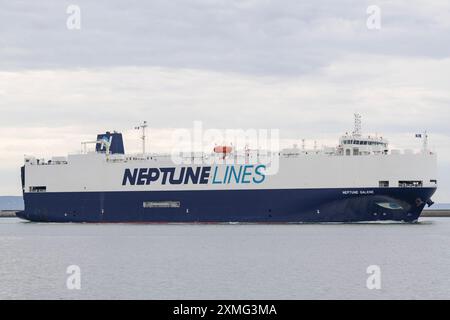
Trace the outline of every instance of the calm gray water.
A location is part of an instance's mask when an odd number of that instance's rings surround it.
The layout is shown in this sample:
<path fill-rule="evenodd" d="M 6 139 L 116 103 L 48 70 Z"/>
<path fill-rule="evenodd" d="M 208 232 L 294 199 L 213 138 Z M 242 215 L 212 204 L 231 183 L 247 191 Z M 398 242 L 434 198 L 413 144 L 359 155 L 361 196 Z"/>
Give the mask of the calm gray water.
<path fill-rule="evenodd" d="M 421 299 L 450 299 L 450 218 L 426 218 L 419 224 L 291 225 L 177 225 L 89 224 L 40 224 L 24 222 L 13 218 L 1 218 L 0 223 L 0 298 L 5 299 L 113 299 L 286 299 Z M 81 290 L 68 290 L 66 286 L 66 267 L 77 264 L 81 269 Z M 381 269 L 381 290 L 369 290 L 366 286 L 368 265 L 378 265 Z"/>

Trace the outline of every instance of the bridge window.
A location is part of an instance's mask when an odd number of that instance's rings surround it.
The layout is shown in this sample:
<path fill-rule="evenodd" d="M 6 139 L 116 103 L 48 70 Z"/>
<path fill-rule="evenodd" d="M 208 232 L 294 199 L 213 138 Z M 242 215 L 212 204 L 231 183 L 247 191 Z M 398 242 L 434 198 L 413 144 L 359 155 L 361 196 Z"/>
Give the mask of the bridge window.
<path fill-rule="evenodd" d="M 423 181 L 399 181 L 399 187 L 407 187 L 405 188 L 412 187 L 422 187 L 423 185 Z"/>

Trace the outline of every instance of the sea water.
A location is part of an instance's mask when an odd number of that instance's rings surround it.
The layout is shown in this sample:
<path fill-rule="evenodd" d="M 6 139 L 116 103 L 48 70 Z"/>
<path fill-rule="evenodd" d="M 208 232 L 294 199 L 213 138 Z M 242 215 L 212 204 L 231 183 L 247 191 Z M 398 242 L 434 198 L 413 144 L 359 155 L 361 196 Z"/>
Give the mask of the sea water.
<path fill-rule="evenodd" d="M 1 218 L 0 223 L 0 299 L 393 299 L 450 299 L 450 218 L 422 218 L 418 224 L 301 224 L 296 225 L 232 224 L 52 224 L 26 222 L 15 218 Z"/>

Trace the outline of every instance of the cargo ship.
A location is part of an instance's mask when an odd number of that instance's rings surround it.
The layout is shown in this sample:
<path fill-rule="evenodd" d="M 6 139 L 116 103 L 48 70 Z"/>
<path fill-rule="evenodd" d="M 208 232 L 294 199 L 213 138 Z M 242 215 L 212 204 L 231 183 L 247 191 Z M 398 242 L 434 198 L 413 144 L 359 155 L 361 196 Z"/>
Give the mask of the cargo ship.
<path fill-rule="evenodd" d="M 26 155 L 21 171 L 21 177 L 25 209 L 17 214 L 21 218 L 35 222 L 148 223 L 299 223 L 395 221 L 416 222 L 425 206 L 434 204 L 431 199 L 437 188 L 437 155 L 428 149 L 428 134 L 416 135 L 423 139 L 423 147 L 419 152 L 410 150 L 390 150 L 388 140 L 378 136 L 363 136 L 361 132 L 361 118 L 356 114 L 354 132 L 343 134 L 335 147 L 316 148 L 309 150 L 302 146 L 267 153 L 263 160 L 258 150 L 239 152 L 231 146 L 217 146 L 208 154 L 196 155 L 197 159 L 191 163 L 175 163 L 170 155 L 145 153 L 145 122 L 143 128 L 143 151 L 138 154 L 126 154 L 122 134 L 116 131 L 99 134 L 92 142 L 96 150 L 46 160 Z M 278 170 L 267 170 L 276 159 Z M 194 160 L 193 154 L 185 156 Z"/>

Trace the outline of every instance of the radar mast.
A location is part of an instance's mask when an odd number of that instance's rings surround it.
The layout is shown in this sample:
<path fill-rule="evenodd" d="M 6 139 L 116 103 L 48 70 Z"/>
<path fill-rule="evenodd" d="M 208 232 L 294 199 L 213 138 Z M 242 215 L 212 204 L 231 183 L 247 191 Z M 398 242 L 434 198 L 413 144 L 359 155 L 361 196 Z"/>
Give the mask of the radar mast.
<path fill-rule="evenodd" d="M 362 129 L 362 123 L 361 118 L 362 118 L 360 114 L 359 113 L 355 113 L 354 116 L 354 127 L 353 136 L 357 137 L 361 137 Z"/>
<path fill-rule="evenodd" d="M 138 130 L 142 129 L 142 134 L 141 138 L 142 142 L 142 152 L 143 156 L 145 155 L 146 139 L 146 129 L 148 126 L 147 121 L 142 121 L 144 122 L 140 125 L 135 127 L 136 130 Z"/>

